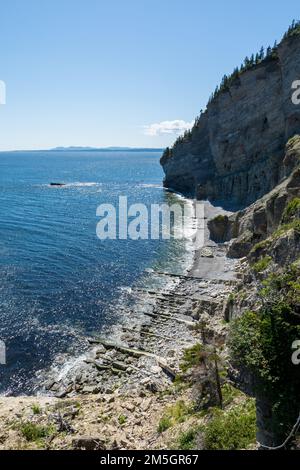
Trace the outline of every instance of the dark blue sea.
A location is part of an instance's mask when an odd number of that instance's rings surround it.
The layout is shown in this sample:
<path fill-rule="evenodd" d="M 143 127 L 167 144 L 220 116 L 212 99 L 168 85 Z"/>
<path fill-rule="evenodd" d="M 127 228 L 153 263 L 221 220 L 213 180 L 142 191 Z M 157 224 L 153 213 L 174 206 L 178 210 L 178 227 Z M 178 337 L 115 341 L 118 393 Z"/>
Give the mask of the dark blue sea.
<path fill-rule="evenodd" d="M 188 259 L 186 243 L 181 240 L 99 240 L 96 235 L 96 209 L 103 202 L 117 205 L 119 196 L 127 196 L 129 204 L 137 202 L 146 204 L 176 201 L 179 197 L 164 190 L 162 186 L 163 173 L 159 164 L 160 152 L 53 151 L 49 152 L 0 152 L 0 339 L 6 343 L 7 365 L 0 365 L 0 394 L 27 394 L 38 390 L 38 375 L 52 366 L 59 357 L 76 357 L 86 348 L 88 337 L 109 332 L 121 319 L 123 297 L 133 286 L 146 287 L 164 282 L 151 274 L 152 270 L 182 272 L 187 266 Z M 62 187 L 51 187 L 48 183 L 57 181 L 67 183 Z"/>

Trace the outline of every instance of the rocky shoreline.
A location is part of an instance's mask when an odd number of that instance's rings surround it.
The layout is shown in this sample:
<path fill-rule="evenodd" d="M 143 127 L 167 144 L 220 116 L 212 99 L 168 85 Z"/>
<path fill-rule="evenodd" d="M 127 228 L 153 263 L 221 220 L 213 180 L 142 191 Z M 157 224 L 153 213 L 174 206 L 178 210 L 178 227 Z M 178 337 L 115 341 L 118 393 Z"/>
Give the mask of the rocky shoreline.
<path fill-rule="evenodd" d="M 140 292 L 143 296 L 147 295 L 147 307 L 142 316 L 123 326 L 118 340 L 97 338 L 90 338 L 90 349 L 83 359 L 59 380 L 48 378 L 46 396 L 32 397 L 0 398 L 0 413 L 5 424 L 5 409 L 9 406 L 10 411 L 7 415 L 8 423 L 23 420 L 35 403 L 42 407 L 44 413 L 32 415 L 32 419 L 40 419 L 43 414 L 52 422 L 58 419 L 56 408 L 67 402 L 65 415 L 59 414 L 63 426 L 73 430 L 62 440 L 53 440 L 54 447 L 76 448 L 75 435 L 88 433 L 90 442 L 91 435 L 100 437 L 101 444 L 109 448 L 149 448 L 160 445 L 157 433 L 157 424 L 166 406 L 174 400 L 168 393 L 173 382 L 180 370 L 180 365 L 185 350 L 202 341 L 198 323 L 205 323 L 206 334 L 218 341 L 224 342 L 227 326 L 223 321 L 223 311 L 226 300 L 236 284 L 236 273 L 237 261 L 226 258 L 226 244 L 220 245 L 210 240 L 206 223 L 205 232 L 205 244 L 195 254 L 193 266 L 185 275 L 172 275 L 172 273 L 156 273 L 160 276 L 169 276 L 171 286 L 167 290 Z M 83 407 L 88 414 L 95 415 L 91 410 L 95 408 L 101 409 L 101 420 L 93 419 L 92 430 L 87 418 L 79 420 L 76 427 L 77 411 Z M 206 221 L 223 212 L 205 202 Z M 15 440 L 2 438 L 0 448 L 11 448 Z M 182 398 L 187 401 L 190 392 L 186 391 Z M 16 414 L 14 420 L 11 413 Z"/>
<path fill-rule="evenodd" d="M 226 247 L 212 242 L 209 238 L 208 229 L 205 228 L 205 245 L 195 252 L 193 264 L 186 274 L 179 275 L 171 273 L 153 273 L 168 278 L 168 288 L 160 290 L 135 289 L 130 294 L 136 299 L 140 296 L 143 303 L 143 311 L 141 315 L 139 302 L 135 302 L 133 309 L 137 310 L 123 322 L 118 333 L 118 338 L 89 338 L 90 348 L 63 377 L 50 377 L 45 384 L 46 393 L 61 398 L 83 394 L 109 393 L 117 389 L 122 392 L 139 390 L 141 385 L 154 392 L 163 390 L 178 374 L 183 351 L 200 341 L 195 327 L 200 318 L 215 328 L 214 322 L 215 314 L 229 294 L 235 281 L 234 271 L 236 262 L 226 258 Z M 221 209 L 216 208 L 205 202 L 206 221 L 221 213 Z"/>

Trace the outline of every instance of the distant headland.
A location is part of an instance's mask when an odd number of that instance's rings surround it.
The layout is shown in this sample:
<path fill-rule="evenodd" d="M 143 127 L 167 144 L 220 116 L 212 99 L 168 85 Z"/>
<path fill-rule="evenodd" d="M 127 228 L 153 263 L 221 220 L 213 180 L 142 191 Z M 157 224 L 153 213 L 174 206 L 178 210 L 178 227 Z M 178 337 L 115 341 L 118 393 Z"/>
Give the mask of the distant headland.
<path fill-rule="evenodd" d="M 99 147 L 101 148 L 93 147 L 85 147 L 75 146 L 71 146 L 69 147 L 58 147 L 51 149 L 47 150 L 50 151 L 68 152 L 71 151 L 101 151 L 110 152 L 108 151 L 114 152 L 119 151 L 134 152 L 138 152 L 142 151 L 147 152 L 157 152 L 165 150 L 162 148 L 149 148 L 127 147 Z"/>
<path fill-rule="evenodd" d="M 71 146 L 67 147 L 58 147 L 47 149 L 40 149 L 8 150 L 0 150 L 0 153 L 6 153 L 11 152 L 9 153 L 28 152 L 71 152 L 69 151 L 76 152 L 124 152 L 163 152 L 165 148 L 129 147 L 112 147 L 114 146 L 108 147 L 90 147 Z"/>

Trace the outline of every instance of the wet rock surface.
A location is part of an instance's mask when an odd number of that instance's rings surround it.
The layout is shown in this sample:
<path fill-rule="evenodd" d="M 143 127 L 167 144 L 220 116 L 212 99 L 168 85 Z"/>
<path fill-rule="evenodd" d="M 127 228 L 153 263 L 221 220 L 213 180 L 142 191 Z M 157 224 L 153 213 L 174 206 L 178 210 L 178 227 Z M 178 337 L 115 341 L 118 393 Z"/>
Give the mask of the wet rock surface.
<path fill-rule="evenodd" d="M 117 337 L 99 338 L 89 338 L 90 348 L 62 377 L 48 376 L 45 386 L 46 393 L 62 398 L 80 395 L 111 393 L 117 389 L 122 393 L 129 391 L 140 391 L 141 387 L 154 393 L 162 390 L 172 382 L 179 371 L 180 364 L 184 350 L 192 346 L 199 341 L 199 334 L 196 327 L 200 319 L 207 317 L 212 326 L 216 323 L 222 314 L 224 301 L 232 290 L 236 281 L 235 274 L 236 261 L 226 258 L 227 246 L 216 244 L 210 240 L 207 226 L 205 232 L 205 243 L 195 254 L 193 267 L 184 275 L 170 275 L 169 288 L 164 290 L 133 290 L 131 294 L 134 300 L 132 313 L 122 325 Z M 207 221 L 215 215 L 223 211 L 205 202 Z M 169 277 L 169 273 L 160 273 L 156 275 Z M 139 296 L 146 309 L 137 301 Z"/>

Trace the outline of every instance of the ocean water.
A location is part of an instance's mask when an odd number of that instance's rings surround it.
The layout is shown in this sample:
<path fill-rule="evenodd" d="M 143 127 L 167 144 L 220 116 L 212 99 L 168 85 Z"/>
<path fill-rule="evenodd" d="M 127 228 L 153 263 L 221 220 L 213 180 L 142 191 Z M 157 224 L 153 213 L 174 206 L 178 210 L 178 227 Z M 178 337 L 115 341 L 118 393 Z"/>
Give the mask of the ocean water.
<path fill-rule="evenodd" d="M 56 360 L 59 364 L 70 358 L 80 355 L 87 346 L 87 337 L 107 333 L 122 320 L 122 302 L 134 286 L 145 287 L 161 287 L 166 280 L 154 275 L 152 270 L 183 272 L 190 260 L 189 247 L 184 240 L 99 240 L 96 235 L 96 209 L 102 203 L 117 204 L 119 196 L 127 196 L 129 204 L 137 202 L 148 206 L 152 203 L 177 202 L 179 197 L 164 190 L 162 186 L 163 173 L 159 164 L 160 152 L 71 152 L 26 152 L 0 153 L 0 339 L 6 343 L 7 365 L 0 365 L 0 393 L 5 394 L 31 393 L 38 390 L 38 375 L 52 366 Z M 49 187 L 52 180 L 66 183 L 65 187 Z"/>

